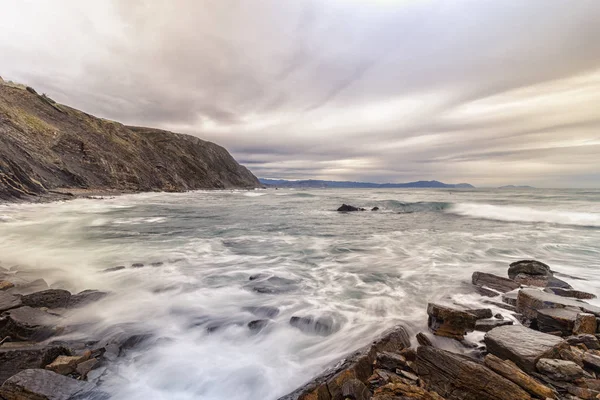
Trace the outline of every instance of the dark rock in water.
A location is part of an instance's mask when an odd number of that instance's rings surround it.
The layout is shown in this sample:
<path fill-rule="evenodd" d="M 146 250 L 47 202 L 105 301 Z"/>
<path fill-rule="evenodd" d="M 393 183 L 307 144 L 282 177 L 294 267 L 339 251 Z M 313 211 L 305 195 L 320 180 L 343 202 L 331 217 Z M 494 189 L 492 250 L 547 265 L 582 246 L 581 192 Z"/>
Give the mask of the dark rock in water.
<path fill-rule="evenodd" d="M 248 328 L 252 331 L 256 332 L 260 331 L 266 327 L 270 321 L 263 319 L 260 320 L 255 320 L 248 323 Z"/>
<path fill-rule="evenodd" d="M 536 319 L 538 310 L 550 308 L 563 308 L 570 307 L 578 309 L 584 312 L 591 313 L 597 316 L 600 316 L 600 308 L 583 302 L 572 299 L 559 296 L 534 289 L 523 289 L 519 291 L 517 305 L 517 311 L 522 314 L 527 318 L 531 320 Z"/>
<path fill-rule="evenodd" d="M 572 289 L 568 289 L 556 287 L 548 287 L 543 290 L 548 293 L 552 293 L 562 297 L 566 297 L 580 299 L 595 299 L 596 295 L 589 293 Z"/>
<path fill-rule="evenodd" d="M 337 211 L 342 212 L 348 212 L 365 211 L 365 209 L 363 208 L 355 207 L 350 205 L 344 204 L 342 206 L 337 209 Z"/>
<path fill-rule="evenodd" d="M 419 344 L 423 346 L 432 346 L 432 343 L 425 333 L 421 332 L 419 332 L 416 336 L 416 338 Z"/>
<path fill-rule="evenodd" d="M 398 326 L 388 331 L 370 345 L 350 354 L 334 366 L 292 393 L 282 397 L 278 400 L 344 400 L 342 388 L 345 382 L 355 379 L 365 383 L 373 373 L 373 366 L 377 353 L 385 352 L 398 353 L 410 347 L 410 339 L 407 331 L 403 326 Z"/>
<path fill-rule="evenodd" d="M 285 293 L 296 290 L 298 288 L 297 284 L 298 282 L 294 280 L 266 274 L 258 274 L 250 277 L 251 282 L 245 285 L 245 287 L 250 289 L 253 291 L 264 294 L 276 294 Z"/>
<path fill-rule="evenodd" d="M 142 263 L 135 263 L 130 266 L 133 268 L 140 268 L 144 267 L 144 264 Z"/>
<path fill-rule="evenodd" d="M 488 352 L 504 360 L 511 360 L 526 372 L 530 373 L 536 370 L 535 365 L 540 358 L 552 358 L 557 357 L 560 348 L 565 347 L 566 343 L 559 337 L 536 331 L 523 326 L 515 325 L 510 326 L 502 326 L 493 329 L 486 334 L 484 339 Z"/>
<path fill-rule="evenodd" d="M 493 319 L 483 319 L 477 321 L 475 325 L 475 331 L 487 332 L 495 328 L 500 326 L 513 325 L 513 320 Z"/>
<path fill-rule="evenodd" d="M 407 362 L 406 358 L 399 354 L 384 351 L 377 354 L 376 359 L 376 364 L 377 368 L 385 369 L 393 372 L 397 369 L 402 369 L 407 366 Z"/>
<path fill-rule="evenodd" d="M 504 316 L 502 314 L 498 313 L 494 315 L 494 318 L 502 320 L 504 319 Z"/>
<path fill-rule="evenodd" d="M 16 309 L 10 310 L 4 313 L 5 321 L 4 325 L 0 329 L 0 336 L 9 336 L 14 340 L 26 341 L 33 340 L 40 341 L 49 338 L 57 332 L 57 325 L 60 320 L 60 318 L 39 309 L 24 306 Z"/>
<path fill-rule="evenodd" d="M 125 269 L 127 267 L 123 266 L 117 266 L 115 267 L 108 268 L 104 270 L 102 271 L 104 272 L 113 272 Z"/>
<path fill-rule="evenodd" d="M 584 344 L 587 349 L 594 350 L 600 350 L 600 342 L 596 336 L 588 334 L 583 334 L 581 335 L 572 336 L 566 339 L 567 343 L 572 346 L 576 346 L 579 344 Z"/>
<path fill-rule="evenodd" d="M 0 292 L 0 312 L 5 312 L 5 311 L 20 307 L 23 305 L 20 297 L 15 295 L 10 294 L 5 292 Z"/>
<path fill-rule="evenodd" d="M 580 378 L 585 375 L 585 371 L 580 366 L 573 362 L 563 360 L 542 358 L 537 362 L 536 367 L 538 371 L 554 380 L 563 381 L 572 381 Z"/>
<path fill-rule="evenodd" d="M 373 211 L 379 211 L 379 207 L 374 207 L 370 210 Z"/>
<path fill-rule="evenodd" d="M 425 383 L 427 389 L 435 391 L 447 400 L 530 400 L 531 396 L 519 386 L 481 364 L 465 356 L 428 346 L 420 346 L 417 350 L 417 371 L 420 377 Z"/>
<path fill-rule="evenodd" d="M 520 284 L 510 279 L 502 277 L 492 274 L 481 272 L 475 271 L 472 276 L 472 281 L 473 285 L 482 287 L 484 286 L 502 292 L 508 292 L 519 288 Z"/>
<path fill-rule="evenodd" d="M 492 310 L 488 308 L 483 308 L 479 309 L 470 309 L 464 310 L 467 312 L 474 315 L 479 319 L 488 319 L 492 317 Z"/>
<path fill-rule="evenodd" d="M 82 307 L 86 305 L 100 300 L 104 298 L 108 295 L 106 292 L 95 290 L 86 290 L 71 296 L 68 306 L 70 308 L 75 308 Z"/>
<path fill-rule="evenodd" d="M 533 395 L 543 399 L 552 399 L 556 398 L 556 393 L 550 388 L 542 384 L 522 371 L 522 370 L 509 360 L 502 360 L 492 354 L 488 354 L 485 358 L 485 365 L 495 372 L 511 381 Z"/>
<path fill-rule="evenodd" d="M 83 395 L 87 394 L 95 389 L 95 385 L 63 376 L 47 370 L 39 369 L 28 369 L 20 372 L 6 381 L 0 388 L 0 397 L 12 400 L 68 400 Z"/>
<path fill-rule="evenodd" d="M 279 313 L 280 311 L 279 309 L 275 307 L 265 306 L 259 306 L 255 307 L 243 307 L 242 309 L 251 313 L 259 317 L 272 318 L 276 317 Z"/>
<path fill-rule="evenodd" d="M 21 371 L 26 369 L 43 368 L 50 363 L 57 357 L 61 355 L 70 355 L 69 350 L 62 346 L 52 346 L 40 345 L 22 344 L 18 347 L 17 346 L 5 347 L 0 347 L 0 384 L 4 383 L 7 379 Z"/>
<path fill-rule="evenodd" d="M 162 262 L 154 262 L 150 264 L 153 267 L 159 267 L 165 264 Z"/>
<path fill-rule="evenodd" d="M 467 332 L 471 332 L 474 330 L 477 317 L 474 315 L 467 312 L 450 307 L 432 303 L 429 303 L 427 308 L 428 320 L 428 326 L 435 335 L 458 339 L 462 339 Z"/>
<path fill-rule="evenodd" d="M 517 275 L 522 273 L 530 275 L 551 276 L 553 275 L 551 270 L 549 266 L 541 262 L 534 260 L 522 260 L 515 262 L 511 263 L 508 270 L 508 274 L 509 278 L 514 279 Z"/>
<path fill-rule="evenodd" d="M 224 317 L 216 317 L 207 315 L 194 318 L 188 327 L 191 328 L 200 327 L 204 328 L 207 332 L 212 333 L 228 327 L 235 326 L 242 326 L 246 325 L 246 321 L 240 320 L 234 320 L 230 318 Z"/>
<path fill-rule="evenodd" d="M 550 308 L 537 311 L 537 327 L 539 331 L 548 333 L 551 332 L 560 331 L 562 335 L 566 336 L 572 333 L 579 310 L 567 308 Z"/>
<path fill-rule="evenodd" d="M 52 308 L 65 308 L 69 303 L 71 293 L 65 290 L 57 289 L 49 289 L 40 292 L 36 292 L 22 297 L 23 304 L 30 307 L 39 308 L 43 307 Z"/>
<path fill-rule="evenodd" d="M 327 336 L 336 331 L 340 328 L 339 324 L 330 316 L 322 316 L 318 317 L 308 316 L 303 317 L 293 316 L 289 320 L 290 325 L 297 328 L 306 333 L 315 334 L 323 336 Z"/>

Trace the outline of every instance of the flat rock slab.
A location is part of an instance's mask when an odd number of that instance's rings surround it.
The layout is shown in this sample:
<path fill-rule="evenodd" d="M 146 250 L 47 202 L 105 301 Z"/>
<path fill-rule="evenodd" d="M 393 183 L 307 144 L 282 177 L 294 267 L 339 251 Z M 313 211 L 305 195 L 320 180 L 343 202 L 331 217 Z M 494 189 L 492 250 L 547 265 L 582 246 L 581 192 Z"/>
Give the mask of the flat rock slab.
<path fill-rule="evenodd" d="M 555 332 L 560 331 L 562 335 L 566 336 L 571 334 L 574 328 L 576 319 L 579 312 L 578 310 L 569 308 L 550 308 L 546 309 L 542 309 L 537 311 L 537 326 L 539 331 L 544 332 Z"/>
<path fill-rule="evenodd" d="M 475 330 L 482 332 L 487 332 L 495 328 L 500 326 L 513 325 L 513 321 L 508 319 L 485 319 L 476 321 Z"/>
<path fill-rule="evenodd" d="M 552 293 L 559 296 L 580 299 L 593 299 L 597 297 L 594 294 L 573 289 L 568 289 L 556 287 L 548 287 L 543 290 L 548 293 Z"/>
<path fill-rule="evenodd" d="M 0 292 L 0 313 L 12 309 L 20 307 L 23 305 L 20 296 L 18 296 L 4 292 Z"/>
<path fill-rule="evenodd" d="M 484 286 L 502 292 L 507 292 L 511 291 L 520 287 L 520 284 L 510 279 L 499 276 L 493 274 L 476 271 L 472 276 L 472 283 L 476 286 Z"/>
<path fill-rule="evenodd" d="M 556 295 L 539 290 L 533 289 L 520 289 L 517 301 L 517 311 L 529 319 L 535 319 L 537 316 L 537 311 L 542 309 L 555 308 L 564 308 L 571 307 L 576 308 L 584 312 L 600 316 L 600 308 L 581 301 Z"/>
<path fill-rule="evenodd" d="M 465 356 L 428 346 L 420 346 L 417 350 L 417 368 L 419 376 L 426 383 L 426 389 L 436 392 L 448 400 L 528 400 L 532 397 L 519 386 L 505 378 L 483 365 Z"/>
<path fill-rule="evenodd" d="M 556 398 L 555 392 L 550 388 L 542 384 L 525 373 L 513 363 L 509 360 L 502 360 L 492 354 L 488 354 L 485 358 L 485 365 L 496 372 L 518 385 L 528 392 L 539 398 L 545 399 L 549 398 L 552 399 Z"/>
<path fill-rule="evenodd" d="M 49 289 L 42 291 L 33 293 L 22 297 L 22 301 L 25 306 L 38 308 L 42 307 L 53 308 L 65 308 L 69 303 L 71 293 L 65 290 L 57 289 Z"/>
<path fill-rule="evenodd" d="M 26 369 L 43 368 L 50 363 L 60 355 L 68 355 L 69 351 L 62 346 L 55 346 L 33 345 L 25 344 L 20 347 L 10 347 L 8 348 L 0 347 L 0 384 L 4 383 L 7 379 L 21 371 Z"/>
<path fill-rule="evenodd" d="M 0 396 L 8 400 L 23 400 L 27 399 L 36 400 L 68 400 L 74 397 L 83 395 L 92 391 L 96 387 L 93 384 L 77 380 L 60 375 L 53 372 L 40 369 L 29 369 L 21 372 L 7 380 L 0 388 Z"/>
<path fill-rule="evenodd" d="M 488 352 L 498 357 L 503 360 L 511 360 L 518 366 L 525 371 L 529 373 L 536 371 L 536 364 L 540 358 L 552 358 L 557 357 L 560 349 L 566 346 L 566 343 L 559 337 L 536 331 L 520 325 L 514 325 L 512 326 L 504 326 L 493 329 L 486 334 L 484 339 Z"/>
<path fill-rule="evenodd" d="M 4 326 L 0 330 L 0 336 L 9 336 L 14 340 L 28 341 L 33 340 L 41 341 L 53 335 L 56 331 L 60 318 L 39 309 L 24 306 L 19 308 L 7 311 L 2 315 L 6 318 Z"/>
<path fill-rule="evenodd" d="M 572 381 L 581 378 L 585 375 L 585 371 L 578 365 L 575 362 L 562 360 L 541 358 L 536 365 L 537 370 L 552 379 L 559 381 Z"/>
<path fill-rule="evenodd" d="M 429 303 L 427 308 L 428 320 L 428 328 L 436 335 L 458 339 L 462 339 L 467 332 L 472 332 L 475 328 L 475 324 L 478 318 L 474 315 L 466 311 L 457 309 L 452 307 L 433 303 Z"/>

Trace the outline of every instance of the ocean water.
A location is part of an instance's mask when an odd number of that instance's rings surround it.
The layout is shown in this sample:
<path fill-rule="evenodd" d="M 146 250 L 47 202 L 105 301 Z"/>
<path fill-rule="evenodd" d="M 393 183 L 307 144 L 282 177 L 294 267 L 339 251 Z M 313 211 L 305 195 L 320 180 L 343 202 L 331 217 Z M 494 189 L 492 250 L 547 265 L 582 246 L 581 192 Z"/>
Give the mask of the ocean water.
<path fill-rule="evenodd" d="M 371 189 L 271 190 L 138 194 L 106 199 L 83 199 L 60 203 L 0 206 L 0 264 L 22 277 L 44 277 L 51 286 L 72 290 L 99 289 L 112 292 L 108 298 L 65 316 L 65 324 L 75 327 L 66 333 L 65 340 L 93 339 L 122 331 L 152 335 L 149 339 L 109 365 L 100 381 L 102 388 L 118 400 L 275 399 L 301 385 L 337 359 L 367 343 L 388 328 L 403 322 L 414 333 L 426 329 L 426 304 L 430 301 L 447 301 L 470 306 L 482 305 L 482 300 L 469 286 L 471 274 L 477 270 L 505 275 L 509 262 L 532 258 L 547 262 L 555 271 L 583 279 L 563 278 L 576 288 L 600 294 L 600 190 L 466 190 Z M 289 324 L 291 316 L 323 318 L 330 330 L 316 332 L 301 330 Z M 333 211 L 343 203 L 381 210 L 377 212 L 341 213 Z M 271 319 L 254 315 L 248 307 L 274 306 L 280 312 Z M 251 331 L 246 324 L 256 319 L 267 319 L 261 331 Z M 438 338 L 438 345 L 459 350 L 454 342 Z M 128 268 L 111 273 L 102 270 L 120 265 Z M 131 268 L 133 263 L 143 263 L 145 267 Z M 481 338 L 473 333 L 470 340 Z"/>

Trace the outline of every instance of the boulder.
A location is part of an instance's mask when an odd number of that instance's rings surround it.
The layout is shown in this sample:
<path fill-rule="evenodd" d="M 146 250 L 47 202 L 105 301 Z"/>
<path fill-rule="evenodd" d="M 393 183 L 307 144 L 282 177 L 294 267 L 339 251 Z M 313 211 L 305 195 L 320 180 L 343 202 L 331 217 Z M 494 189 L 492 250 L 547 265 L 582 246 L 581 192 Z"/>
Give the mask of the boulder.
<path fill-rule="evenodd" d="M 0 388 L 0 397 L 10 400 L 68 400 L 78 396 L 82 396 L 93 391 L 95 387 L 93 384 L 77 380 L 60 375 L 53 372 L 41 369 L 28 369 L 20 372 L 7 380 Z"/>
<path fill-rule="evenodd" d="M 547 376 L 551 379 L 559 381 L 573 381 L 582 377 L 585 375 L 585 371 L 580 366 L 573 362 L 564 360 L 541 358 L 536 365 L 536 369 L 541 373 Z"/>
<path fill-rule="evenodd" d="M 19 346 L 7 346 L 6 344 L 0 348 L 0 384 L 4 383 L 7 379 L 21 371 L 26 369 L 43 368 L 50 363 L 57 357 L 61 355 L 69 355 L 69 350 L 62 346 L 47 346 L 43 345 L 19 343 Z"/>
<path fill-rule="evenodd" d="M 536 331 L 519 325 L 497 327 L 486 333 L 484 339 L 488 352 L 504 360 L 511 360 L 527 373 L 535 372 L 537 361 L 541 358 L 552 358 L 557 357 L 560 349 L 568 345 L 559 337 Z"/>
<path fill-rule="evenodd" d="M 537 397 L 544 399 L 548 398 L 552 399 L 556 399 L 556 394 L 554 390 L 542 384 L 524 372 L 509 360 L 503 360 L 497 357 L 492 354 L 488 354 L 485 358 L 485 365 L 502 376 L 518 385 L 529 393 Z"/>
<path fill-rule="evenodd" d="M 488 273 L 481 272 L 475 271 L 472 276 L 472 281 L 473 285 L 482 287 L 484 286 L 502 292 L 508 292 L 519 288 L 520 284 L 512 280 L 492 274 Z"/>
<path fill-rule="evenodd" d="M 50 308 L 63 308 L 67 306 L 71 297 L 71 293 L 65 290 L 57 289 L 49 289 L 42 291 L 33 293 L 28 295 L 22 296 L 22 303 L 26 306 L 37 308 L 45 307 Z"/>
<path fill-rule="evenodd" d="M 4 325 L 0 329 L 0 336 L 9 336 L 14 340 L 26 341 L 31 340 L 40 341 L 48 338 L 56 333 L 60 329 L 56 327 L 61 318 L 38 309 L 26 306 L 11 310 L 4 313 L 5 321 Z"/>
<path fill-rule="evenodd" d="M 0 291 L 0 313 L 16 308 L 20 307 L 23 305 L 20 297 L 15 295 Z"/>
<path fill-rule="evenodd" d="M 507 320 L 501 319 L 485 319 L 481 320 L 478 320 L 475 325 L 475 331 L 487 332 L 495 328 L 500 326 L 513 325 L 513 321 L 506 319 Z"/>
<path fill-rule="evenodd" d="M 374 207 L 370 210 L 373 211 L 379 211 L 379 207 Z"/>
<path fill-rule="evenodd" d="M 573 289 L 568 289 L 556 287 L 548 287 L 543 290 L 546 292 L 555 294 L 559 296 L 580 299 L 592 299 L 596 298 L 596 295 L 589 293 Z"/>
<path fill-rule="evenodd" d="M 541 262 L 534 260 L 522 260 L 515 262 L 511 263 L 508 270 L 508 275 L 511 279 L 515 279 L 516 276 L 521 273 L 529 275 L 549 276 L 553 275 L 551 270 L 549 266 Z"/>
<path fill-rule="evenodd" d="M 340 325 L 330 316 L 327 315 L 318 317 L 308 316 L 301 317 L 297 316 L 292 316 L 289 321 L 290 325 L 299 329 L 304 333 L 315 334 L 323 336 L 327 336 L 340 329 Z"/>
<path fill-rule="evenodd" d="M 462 339 L 467 332 L 472 332 L 475 328 L 475 324 L 477 320 L 476 316 L 470 313 L 450 307 L 433 303 L 429 303 L 427 308 L 428 320 L 428 326 L 435 335 L 458 339 Z"/>
<path fill-rule="evenodd" d="M 546 308 L 537 312 L 537 329 L 541 332 L 560 332 L 562 336 L 567 336 L 571 334 L 575 326 L 575 322 L 579 310 L 575 310 L 570 308 Z"/>
<path fill-rule="evenodd" d="M 69 308 L 78 308 L 100 300 L 106 297 L 108 293 L 96 290 L 86 290 L 71 296 L 68 305 Z"/>
<path fill-rule="evenodd" d="M 265 328 L 269 323 L 269 321 L 265 319 L 259 319 L 261 320 L 256 320 L 250 321 L 247 325 L 250 330 L 254 332 L 258 332 Z"/>
<path fill-rule="evenodd" d="M 594 314 L 586 313 L 578 313 L 575 321 L 573 330 L 573 334 L 577 335 L 582 334 L 593 334 L 596 332 L 597 326 L 596 316 Z"/>
<path fill-rule="evenodd" d="M 365 209 L 363 208 L 355 207 L 350 205 L 344 204 L 338 208 L 337 211 L 342 212 L 348 212 L 365 211 Z"/>
<path fill-rule="evenodd" d="M 483 365 L 465 356 L 429 346 L 420 346 L 417 350 L 417 371 L 420 377 L 425 383 L 426 389 L 436 392 L 448 400 L 480 400 L 484 399 L 491 400 L 527 400 L 532 397 L 519 386 Z"/>
<path fill-rule="evenodd" d="M 576 346 L 582 343 L 587 349 L 594 350 L 600 350 L 600 342 L 596 336 L 588 334 L 582 334 L 580 335 L 572 336 L 566 339 L 567 343 L 572 346 Z"/>
<path fill-rule="evenodd" d="M 585 312 L 600 316 L 600 308 L 581 301 L 559 296 L 535 289 L 521 289 L 519 292 L 517 302 L 517 312 L 522 313 L 527 319 L 533 320 L 537 318 L 537 311 L 542 309 L 555 308 L 563 308 L 570 307 L 578 309 Z"/>

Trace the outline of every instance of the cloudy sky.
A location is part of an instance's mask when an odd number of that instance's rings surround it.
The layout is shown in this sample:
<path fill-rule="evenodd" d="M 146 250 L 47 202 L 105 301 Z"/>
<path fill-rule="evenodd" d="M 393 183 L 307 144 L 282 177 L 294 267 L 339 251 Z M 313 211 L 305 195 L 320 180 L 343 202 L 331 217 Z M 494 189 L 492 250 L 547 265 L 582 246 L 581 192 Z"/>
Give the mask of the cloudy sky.
<path fill-rule="evenodd" d="M 479 185 L 528 184 L 544 187 L 600 187 L 600 0 L 437 0 L 45 0 L 2 0 L 0 7 L 0 76 L 26 83 L 62 102 L 90 113 L 130 124 L 151 126 L 194 135 L 222 144 L 258 176 L 296 179 L 309 178 L 395 182 L 430 179 Z"/>

